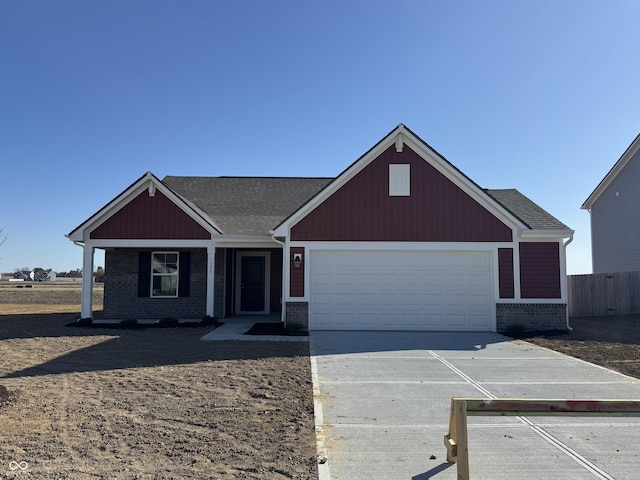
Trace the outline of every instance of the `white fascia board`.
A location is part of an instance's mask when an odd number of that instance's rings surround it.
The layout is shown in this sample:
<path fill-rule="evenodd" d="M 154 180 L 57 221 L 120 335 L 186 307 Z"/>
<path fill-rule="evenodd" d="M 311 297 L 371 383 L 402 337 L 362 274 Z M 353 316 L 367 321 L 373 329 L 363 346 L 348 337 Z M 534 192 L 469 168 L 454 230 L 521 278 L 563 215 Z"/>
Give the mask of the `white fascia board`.
<path fill-rule="evenodd" d="M 637 152 L 640 148 L 640 133 L 630 145 L 598 185 L 581 206 L 581 209 L 590 210 L 593 205 L 601 195 L 607 188 L 629 161 Z"/>
<path fill-rule="evenodd" d="M 212 237 L 221 236 L 219 232 L 157 178 L 150 172 L 148 172 L 132 185 L 108 203 L 66 237 L 73 241 L 85 241 L 91 232 L 96 228 L 118 212 L 122 208 L 145 190 L 154 191 L 160 191 L 190 217 L 211 234 Z"/>
<path fill-rule="evenodd" d="M 390 251 L 493 251 L 499 248 L 513 248 L 516 242 L 331 242 L 319 241 L 313 242 L 293 241 L 287 243 L 287 247 L 304 247 L 308 250 L 367 250 Z"/>
<path fill-rule="evenodd" d="M 272 236 L 242 235 L 225 235 L 216 239 L 215 243 L 217 247 L 234 248 L 282 248 L 282 244 L 273 240 Z"/>
<path fill-rule="evenodd" d="M 90 246 L 96 248 L 206 248 L 212 245 L 218 245 L 210 240 L 191 240 L 169 239 L 156 240 L 150 239 L 93 239 L 83 242 L 86 246 Z"/>
<path fill-rule="evenodd" d="M 511 299 L 513 298 L 506 299 L 501 297 L 497 303 L 506 304 L 566 304 L 567 302 L 566 298 L 539 299 L 523 298 Z"/>
<path fill-rule="evenodd" d="M 561 241 L 565 238 L 568 238 L 572 236 L 574 232 L 573 230 L 526 230 L 522 232 L 521 240 L 524 241 L 538 241 L 536 240 L 545 241 L 556 240 Z"/>

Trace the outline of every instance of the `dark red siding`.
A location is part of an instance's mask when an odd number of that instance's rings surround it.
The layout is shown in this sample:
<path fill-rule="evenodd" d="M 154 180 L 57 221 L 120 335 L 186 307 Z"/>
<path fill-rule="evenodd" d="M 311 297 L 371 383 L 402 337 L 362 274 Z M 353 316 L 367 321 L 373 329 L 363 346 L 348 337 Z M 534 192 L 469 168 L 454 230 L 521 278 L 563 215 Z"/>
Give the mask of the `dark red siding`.
<path fill-rule="evenodd" d="M 290 297 L 304 297 L 304 281 L 305 261 L 306 261 L 304 249 L 303 247 L 292 247 L 290 250 Z M 293 259 L 295 254 L 299 254 L 303 255 L 302 265 L 299 267 L 295 267 Z"/>
<path fill-rule="evenodd" d="M 561 298 L 560 277 L 560 267 L 559 244 L 556 242 L 522 242 L 520 245 L 520 274 L 521 298 L 537 298 L 544 299 Z"/>
<path fill-rule="evenodd" d="M 396 152 L 393 145 L 292 228 L 291 240 L 316 241 L 432 241 L 487 242 L 512 240 L 511 230 L 468 195 L 405 145 L 402 152 Z M 389 197 L 389 163 L 410 164 L 411 195 L 406 197 Z"/>
<path fill-rule="evenodd" d="M 152 198 L 146 190 L 91 232 L 91 239 L 210 239 L 211 235 L 202 227 L 163 194 L 157 190 Z"/>
<path fill-rule="evenodd" d="M 499 284 L 499 294 L 500 298 L 514 298 L 514 281 L 513 248 L 498 248 L 498 262 Z"/>

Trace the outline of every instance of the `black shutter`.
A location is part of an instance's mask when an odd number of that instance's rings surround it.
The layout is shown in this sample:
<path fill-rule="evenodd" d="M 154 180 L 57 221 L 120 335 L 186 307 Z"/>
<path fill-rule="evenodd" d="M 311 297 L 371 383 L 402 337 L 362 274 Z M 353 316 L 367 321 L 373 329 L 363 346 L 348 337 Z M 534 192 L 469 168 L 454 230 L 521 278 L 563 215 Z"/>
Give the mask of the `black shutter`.
<path fill-rule="evenodd" d="M 179 255 L 179 278 L 178 297 L 189 297 L 190 293 L 190 260 L 191 256 L 189 251 L 182 251 Z"/>
<path fill-rule="evenodd" d="M 138 297 L 150 297 L 151 279 L 151 252 L 139 252 L 139 256 L 138 285 Z"/>

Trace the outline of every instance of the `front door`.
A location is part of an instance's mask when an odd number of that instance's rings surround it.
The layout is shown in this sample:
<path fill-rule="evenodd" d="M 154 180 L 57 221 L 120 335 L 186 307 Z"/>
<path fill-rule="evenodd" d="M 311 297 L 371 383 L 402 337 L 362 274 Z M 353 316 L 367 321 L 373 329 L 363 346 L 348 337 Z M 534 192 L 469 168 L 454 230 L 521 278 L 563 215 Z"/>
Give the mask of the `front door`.
<path fill-rule="evenodd" d="M 269 313 L 269 290 L 270 252 L 248 251 L 241 251 L 237 253 L 236 261 L 236 313 Z"/>
<path fill-rule="evenodd" d="M 241 312 L 261 312 L 265 310 L 265 258 L 262 256 L 243 256 L 241 259 Z"/>

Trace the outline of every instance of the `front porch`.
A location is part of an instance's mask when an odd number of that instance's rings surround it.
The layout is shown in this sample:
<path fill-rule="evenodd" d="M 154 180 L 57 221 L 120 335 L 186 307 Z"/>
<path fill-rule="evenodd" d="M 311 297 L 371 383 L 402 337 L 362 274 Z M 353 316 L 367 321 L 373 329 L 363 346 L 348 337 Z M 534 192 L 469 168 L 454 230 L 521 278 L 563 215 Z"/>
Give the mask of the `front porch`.
<path fill-rule="evenodd" d="M 231 247 L 185 248 L 177 243 L 154 248 L 111 247 L 105 249 L 104 303 L 101 318 L 105 320 L 123 320 L 154 321 L 171 318 L 181 320 L 214 317 L 219 319 L 252 315 L 274 315 L 280 317 L 282 309 L 283 257 L 281 248 Z M 94 318 L 91 302 L 93 282 L 85 279 L 83 283 L 82 318 Z M 167 279 L 158 280 L 158 267 L 156 257 L 171 255 L 175 262 L 168 267 Z M 93 266 L 93 246 L 90 254 L 84 271 L 91 271 Z M 172 286 L 166 292 L 158 291 L 158 285 L 165 284 Z"/>

